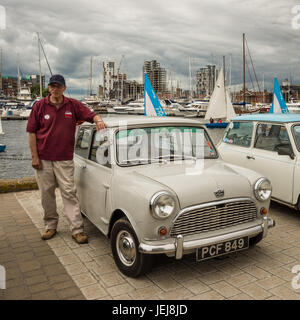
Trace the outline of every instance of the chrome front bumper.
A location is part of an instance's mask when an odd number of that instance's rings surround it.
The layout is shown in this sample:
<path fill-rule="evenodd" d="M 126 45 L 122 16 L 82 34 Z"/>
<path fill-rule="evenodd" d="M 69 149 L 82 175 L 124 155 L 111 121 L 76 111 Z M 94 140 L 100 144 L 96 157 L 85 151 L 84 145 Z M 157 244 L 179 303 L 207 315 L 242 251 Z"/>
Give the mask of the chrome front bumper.
<path fill-rule="evenodd" d="M 179 235 L 175 238 L 173 243 L 163 244 L 152 244 L 140 243 L 139 248 L 139 253 L 150 254 L 175 254 L 175 259 L 181 259 L 185 252 L 193 250 L 203 246 L 209 245 L 230 240 L 246 236 L 253 237 L 263 232 L 263 238 L 266 237 L 269 228 L 275 227 L 275 221 L 272 219 L 264 216 L 262 224 L 249 228 L 212 237 L 201 239 L 185 241 L 183 236 Z"/>

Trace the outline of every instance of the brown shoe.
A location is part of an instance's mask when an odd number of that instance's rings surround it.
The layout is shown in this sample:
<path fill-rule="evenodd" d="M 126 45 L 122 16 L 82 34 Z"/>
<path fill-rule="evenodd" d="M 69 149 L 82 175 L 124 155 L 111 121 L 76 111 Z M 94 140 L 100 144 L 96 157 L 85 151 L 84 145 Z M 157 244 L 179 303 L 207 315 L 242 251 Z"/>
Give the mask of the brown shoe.
<path fill-rule="evenodd" d="M 44 240 L 48 240 L 55 236 L 56 233 L 56 229 L 50 229 L 46 230 L 42 235 L 41 238 Z"/>
<path fill-rule="evenodd" d="M 88 239 L 87 235 L 86 235 L 82 232 L 80 233 L 79 233 L 72 235 L 73 239 L 75 239 L 75 241 L 79 244 L 81 244 L 88 243 Z"/>

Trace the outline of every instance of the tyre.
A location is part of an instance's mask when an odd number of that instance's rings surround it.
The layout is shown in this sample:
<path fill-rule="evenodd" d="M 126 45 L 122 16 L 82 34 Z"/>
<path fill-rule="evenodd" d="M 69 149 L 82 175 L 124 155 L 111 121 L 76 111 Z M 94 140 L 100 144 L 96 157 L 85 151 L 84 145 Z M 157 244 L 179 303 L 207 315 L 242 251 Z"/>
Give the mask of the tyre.
<path fill-rule="evenodd" d="M 255 245 L 261 241 L 263 237 L 263 232 L 261 232 L 261 233 L 254 237 L 249 239 L 249 245 L 250 247 Z"/>
<path fill-rule="evenodd" d="M 125 218 L 121 218 L 115 222 L 112 228 L 111 235 L 111 246 L 112 252 L 115 262 L 119 269 L 124 275 L 135 278 L 143 274 L 151 269 L 152 263 L 152 256 L 145 254 L 141 254 L 138 250 L 139 243 L 136 235 L 129 221 Z"/>

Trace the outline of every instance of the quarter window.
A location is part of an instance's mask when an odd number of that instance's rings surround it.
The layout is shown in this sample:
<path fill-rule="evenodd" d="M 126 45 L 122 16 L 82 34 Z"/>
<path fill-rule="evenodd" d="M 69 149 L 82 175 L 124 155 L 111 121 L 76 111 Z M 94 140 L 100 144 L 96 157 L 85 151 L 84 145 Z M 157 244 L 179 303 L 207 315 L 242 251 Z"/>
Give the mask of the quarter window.
<path fill-rule="evenodd" d="M 109 139 L 108 131 L 106 130 L 102 130 L 94 133 L 93 140 L 91 148 L 90 156 L 90 160 L 91 160 L 97 163 L 106 167 L 111 168 L 111 149 Z"/>
<path fill-rule="evenodd" d="M 260 149 L 262 149 L 270 151 L 277 151 L 277 147 L 281 147 L 283 146 L 290 147 L 290 141 L 289 139 L 287 130 L 285 126 L 270 124 L 258 124 L 257 128 L 254 147 Z"/>
<path fill-rule="evenodd" d="M 92 133 L 92 129 L 91 128 L 87 128 L 81 127 L 78 132 L 77 137 L 75 148 L 75 154 L 88 159 L 90 141 Z"/>
<path fill-rule="evenodd" d="M 237 145 L 245 147 L 249 147 L 251 143 L 253 127 L 253 123 L 251 122 L 234 122 L 229 125 L 229 126 L 226 133 L 224 138 L 224 142 L 230 144 Z"/>
<path fill-rule="evenodd" d="M 295 142 L 297 146 L 298 150 L 300 150 L 300 126 L 298 125 L 293 127 Z"/>

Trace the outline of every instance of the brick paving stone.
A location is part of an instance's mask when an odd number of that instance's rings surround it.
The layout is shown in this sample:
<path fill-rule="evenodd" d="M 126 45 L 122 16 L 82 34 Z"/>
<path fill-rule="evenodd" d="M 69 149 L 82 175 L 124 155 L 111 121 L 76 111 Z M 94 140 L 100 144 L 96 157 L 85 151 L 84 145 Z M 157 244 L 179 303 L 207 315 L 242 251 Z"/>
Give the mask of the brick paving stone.
<path fill-rule="evenodd" d="M 54 290 L 46 290 L 48 291 L 39 292 L 32 295 L 32 300 L 60 300 L 60 298 L 56 293 Z"/>
<path fill-rule="evenodd" d="M 218 282 L 222 280 L 225 280 L 228 276 L 227 274 L 220 271 L 217 271 L 215 272 L 204 274 L 197 278 L 199 279 L 199 280 L 208 285 Z"/>
<path fill-rule="evenodd" d="M 145 276 L 142 276 L 138 278 L 128 278 L 126 279 L 128 283 L 134 287 L 134 288 L 138 289 L 147 287 L 153 285 L 153 282 Z"/>
<path fill-rule="evenodd" d="M 40 283 L 48 281 L 48 278 L 44 275 L 37 275 L 39 276 L 34 276 L 29 278 L 25 278 L 25 283 L 30 286 L 30 285 L 34 285 Z"/>
<path fill-rule="evenodd" d="M 153 299 L 152 298 L 156 295 L 162 291 L 160 288 L 154 285 L 144 288 L 138 289 L 129 293 L 130 296 L 135 300 L 143 300 L 147 298 Z"/>
<path fill-rule="evenodd" d="M 182 288 L 182 286 L 176 281 L 169 276 L 168 275 L 164 275 L 153 279 L 153 282 L 163 290 L 165 291 L 176 290 Z"/>
<path fill-rule="evenodd" d="M 300 293 L 295 292 L 292 288 L 285 285 L 280 285 L 282 286 L 279 286 L 270 290 L 270 292 L 284 300 L 300 300 Z"/>
<path fill-rule="evenodd" d="M 69 254 L 71 255 L 66 255 L 59 257 L 60 262 L 65 266 L 68 265 L 78 263 L 81 261 L 73 254 Z"/>
<path fill-rule="evenodd" d="M 106 291 L 101 285 L 97 284 L 93 284 L 93 285 L 88 286 L 84 288 L 82 288 L 82 291 L 86 298 L 90 300 L 93 300 L 105 297 L 106 295 L 107 297 L 107 293 Z"/>
<path fill-rule="evenodd" d="M 245 272 L 242 272 L 244 273 L 234 276 L 233 276 L 225 280 L 228 282 L 228 283 L 238 288 L 255 281 L 257 280 L 255 277 Z"/>
<path fill-rule="evenodd" d="M 272 294 L 268 291 L 264 289 L 255 283 L 250 283 L 252 284 L 249 284 L 240 288 L 240 290 L 257 300 L 262 300 L 267 298 L 271 296 Z"/>
<path fill-rule="evenodd" d="M 9 288 L 9 287 L 5 290 L 5 294 L 4 295 L 6 300 L 22 300 L 26 298 L 30 298 L 31 296 L 31 294 L 27 287 L 23 285 L 24 286 L 18 286 L 13 288 Z"/>
<path fill-rule="evenodd" d="M 205 292 L 211 290 L 211 288 L 200 281 L 196 279 L 192 279 L 192 280 L 185 281 L 181 283 L 183 286 L 194 294 L 197 295 Z"/>
<path fill-rule="evenodd" d="M 270 277 L 265 278 L 256 282 L 258 285 L 267 290 L 271 289 L 272 288 L 276 287 L 284 283 L 284 280 L 283 280 L 278 277 L 274 276 L 270 276 Z"/>
<path fill-rule="evenodd" d="M 188 299 L 193 300 L 224 300 L 225 298 L 221 295 L 215 291 L 211 290 L 211 291 L 206 292 L 199 295 L 194 296 Z"/>
<path fill-rule="evenodd" d="M 246 267 L 243 268 L 243 272 L 244 271 L 250 274 L 256 278 L 258 279 L 262 279 L 269 276 L 269 273 L 262 269 L 256 266 L 251 266 L 253 265 Z"/>
<path fill-rule="evenodd" d="M 65 266 L 65 268 L 70 275 L 73 276 L 83 273 L 87 272 L 88 271 L 86 267 L 81 263 L 75 263 L 77 264 L 73 264 Z"/>
<path fill-rule="evenodd" d="M 132 300 L 130 296 L 127 294 L 121 294 L 123 295 L 119 295 L 115 297 L 112 298 L 115 300 Z"/>
<path fill-rule="evenodd" d="M 129 293 L 135 290 L 130 284 L 126 283 L 124 284 L 116 285 L 109 288 L 106 288 L 106 291 L 113 297 L 117 296 L 122 294 Z"/>
<path fill-rule="evenodd" d="M 85 274 L 80 274 L 73 277 L 73 279 L 79 288 L 80 288 L 91 285 L 97 283 L 96 279 L 89 273 L 83 273 Z"/>
<path fill-rule="evenodd" d="M 238 294 L 229 298 L 229 300 L 252 300 L 254 299 L 250 296 L 244 293 L 239 293 L 241 294 Z"/>
<path fill-rule="evenodd" d="M 225 281 L 221 281 L 210 285 L 210 287 L 217 291 L 219 293 L 226 298 L 228 298 L 236 295 L 242 292 L 240 291 Z"/>
<path fill-rule="evenodd" d="M 100 274 L 100 279 L 104 282 L 106 287 L 110 287 L 116 285 L 122 284 L 126 282 L 125 281 L 118 272 L 112 272 L 107 274 L 101 275 Z"/>

